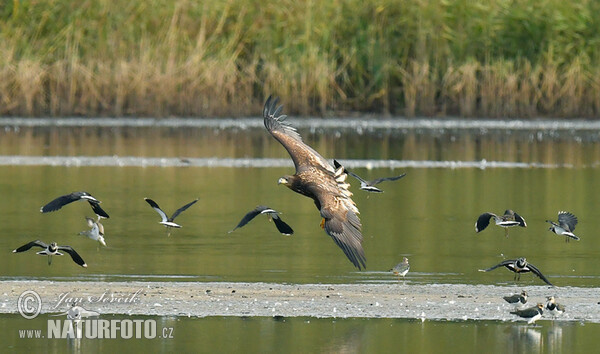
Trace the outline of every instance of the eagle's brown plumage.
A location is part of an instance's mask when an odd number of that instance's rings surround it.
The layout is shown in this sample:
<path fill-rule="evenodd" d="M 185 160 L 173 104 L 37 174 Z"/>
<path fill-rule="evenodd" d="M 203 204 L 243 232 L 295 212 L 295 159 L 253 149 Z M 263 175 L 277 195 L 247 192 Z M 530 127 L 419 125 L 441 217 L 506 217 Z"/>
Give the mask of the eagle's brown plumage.
<path fill-rule="evenodd" d="M 300 136 L 293 127 L 283 122 L 287 116 L 281 114 L 282 105 L 277 106 L 278 99 L 272 99 L 270 95 L 265 104 L 263 114 L 265 127 L 285 148 L 293 160 L 296 170 L 294 175 L 281 177 L 278 183 L 284 184 L 295 192 L 302 194 L 313 199 L 324 220 L 324 228 L 327 233 L 344 252 L 350 261 L 359 269 L 365 268 L 366 260 L 362 246 L 361 224 L 358 217 L 359 211 L 351 198 L 352 194 L 348 189 L 349 185 L 346 181 L 347 174 L 342 166 L 336 169 L 316 151 L 302 141 Z"/>

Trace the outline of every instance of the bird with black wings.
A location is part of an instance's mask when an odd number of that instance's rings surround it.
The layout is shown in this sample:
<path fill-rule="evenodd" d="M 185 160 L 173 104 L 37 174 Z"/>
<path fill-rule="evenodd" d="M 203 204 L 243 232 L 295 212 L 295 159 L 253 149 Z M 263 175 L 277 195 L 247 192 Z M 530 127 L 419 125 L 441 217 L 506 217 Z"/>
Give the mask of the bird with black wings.
<path fill-rule="evenodd" d="M 509 270 L 515 273 L 515 279 L 520 279 L 520 274 L 523 273 L 531 272 L 537 276 L 546 283 L 551 286 L 553 286 L 545 276 L 541 273 L 539 269 L 532 264 L 527 262 L 526 258 L 517 258 L 519 259 L 505 260 L 487 269 L 481 269 L 478 271 L 488 272 L 500 267 L 504 266 Z"/>
<path fill-rule="evenodd" d="M 363 237 L 361 231 L 362 226 L 358 216 L 359 212 L 354 202 L 351 198 L 352 194 L 348 189 L 349 185 L 346 181 L 347 175 L 343 167 L 336 169 L 316 151 L 305 143 L 295 129 L 284 121 L 287 116 L 281 114 L 283 106 L 278 104 L 278 98 L 274 99 L 270 96 L 265 103 L 263 113 L 265 127 L 274 138 L 281 143 L 288 152 L 294 162 L 296 173 L 279 178 L 278 183 L 286 186 L 292 190 L 313 200 L 322 217 L 321 226 L 332 239 L 343 251 L 347 257 L 359 270 L 365 267 L 366 259 L 362 245 Z"/>

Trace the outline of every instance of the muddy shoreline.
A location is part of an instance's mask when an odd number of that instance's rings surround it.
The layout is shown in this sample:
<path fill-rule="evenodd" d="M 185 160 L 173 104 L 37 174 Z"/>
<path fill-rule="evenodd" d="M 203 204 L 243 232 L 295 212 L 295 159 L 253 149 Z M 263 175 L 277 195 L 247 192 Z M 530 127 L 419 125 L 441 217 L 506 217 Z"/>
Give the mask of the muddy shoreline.
<path fill-rule="evenodd" d="M 36 291 L 42 302 L 41 313 L 62 313 L 74 302 L 88 310 L 96 311 L 102 314 L 114 314 L 199 317 L 218 316 L 255 316 L 367 318 L 405 318 L 435 320 L 516 320 L 515 316 L 509 313 L 513 307 L 502 300 L 502 296 L 520 292 L 521 288 L 504 286 L 449 284 L 423 285 L 412 285 L 400 282 L 396 284 L 287 284 L 206 282 L 74 282 L 32 281 L 3 281 L 0 286 L 0 313 L 18 313 L 19 296 L 29 290 Z M 600 323 L 600 288 L 592 288 L 528 286 L 529 305 L 544 301 L 546 296 L 554 295 L 568 310 L 555 320 Z M 544 316 L 547 320 L 553 317 Z"/>

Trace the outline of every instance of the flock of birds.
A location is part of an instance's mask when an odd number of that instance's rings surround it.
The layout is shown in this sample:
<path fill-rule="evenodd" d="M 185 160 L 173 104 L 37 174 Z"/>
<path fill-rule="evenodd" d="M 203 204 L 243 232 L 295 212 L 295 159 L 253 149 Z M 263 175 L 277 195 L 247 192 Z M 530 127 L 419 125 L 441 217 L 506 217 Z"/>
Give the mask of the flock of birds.
<path fill-rule="evenodd" d="M 374 193 L 383 193 L 376 185 L 385 181 L 394 181 L 403 178 L 405 174 L 368 181 L 349 171 L 334 159 L 333 165 L 312 148 L 303 142 L 296 130 L 284 121 L 288 116 L 281 114 L 283 106 L 278 104 L 278 99 L 270 96 L 265 103 L 263 111 L 264 124 L 268 132 L 286 149 L 294 163 L 296 173 L 279 178 L 278 183 L 286 186 L 295 192 L 313 199 L 322 219 L 320 225 L 358 270 L 366 268 L 366 259 L 362 245 L 362 226 L 358 216 L 359 212 L 349 190 L 350 184 L 346 182 L 347 175 L 351 175 L 359 181 L 361 190 Z M 106 246 L 101 219 L 110 217 L 100 206 L 100 201 L 86 192 L 74 192 L 58 197 L 45 205 L 39 210 L 43 213 L 55 211 L 70 203 L 77 201 L 87 201 L 97 216 L 97 220 L 85 217 L 90 230 L 79 233 Z M 508 238 L 508 228 L 516 226 L 527 227 L 523 217 L 511 210 L 506 210 L 503 216 L 488 212 L 480 215 L 475 224 L 475 232 L 481 232 L 494 220 L 495 224 L 505 229 L 505 234 Z M 36 254 L 48 256 L 48 264 L 51 264 L 51 257 L 63 255 L 61 251 L 69 254 L 75 263 L 83 267 L 88 267 L 80 255 L 70 246 L 60 246 L 55 242 L 47 244 L 39 240 L 35 240 L 17 248 L 13 252 L 23 252 L 35 247 L 43 248 Z M 293 229 L 281 219 L 277 210 L 261 205 L 246 214 L 231 232 L 245 225 L 259 215 L 264 214 L 273 222 L 280 233 L 286 235 L 293 235 Z M 479 270 L 486 273 L 502 266 L 515 273 L 515 279 L 522 273 L 531 272 L 549 285 L 553 286 L 539 269 L 524 258 L 503 261 L 489 268 Z M 580 239 L 573 232 L 577 223 L 577 217 L 568 212 L 560 211 L 558 215 L 558 222 L 547 220 L 551 225 L 550 231 L 566 237 L 566 241 Z M 198 201 L 197 199 L 179 208 L 169 217 L 153 199 L 143 198 L 161 217 L 160 223 L 166 227 L 168 236 L 171 228 L 181 228 L 174 220 L 177 216 Z M 516 309 L 512 313 L 528 319 L 531 324 L 541 316 L 544 306 L 540 303 L 533 307 Z M 395 274 L 404 277 L 410 269 L 408 259 L 404 256 L 403 261 L 390 270 Z M 561 313 L 565 308 L 555 303 L 553 298 L 548 298 L 545 308 L 555 313 Z M 526 303 L 526 292 L 505 298 L 506 301 L 522 305 Z"/>
<path fill-rule="evenodd" d="M 557 303 L 554 296 L 548 296 L 545 304 L 541 303 L 538 303 L 534 306 L 526 307 L 528 295 L 524 289 L 520 294 L 515 294 L 503 297 L 506 302 L 515 306 L 515 309 L 509 313 L 511 313 L 528 320 L 528 325 L 533 323 L 542 317 L 544 310 L 548 311 L 553 317 L 555 317 L 565 312 L 565 306 Z"/>

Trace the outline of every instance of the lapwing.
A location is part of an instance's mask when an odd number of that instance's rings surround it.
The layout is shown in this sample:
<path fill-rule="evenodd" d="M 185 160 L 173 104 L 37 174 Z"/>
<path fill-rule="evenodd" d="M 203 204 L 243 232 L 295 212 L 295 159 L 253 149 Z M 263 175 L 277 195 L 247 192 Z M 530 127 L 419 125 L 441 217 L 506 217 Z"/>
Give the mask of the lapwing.
<path fill-rule="evenodd" d="M 523 309 L 517 309 L 513 311 L 509 312 L 523 318 L 528 319 L 528 324 L 530 324 L 534 323 L 539 319 L 540 319 L 543 313 L 543 309 L 544 307 L 542 303 L 539 303 L 535 306 Z"/>
<path fill-rule="evenodd" d="M 489 224 L 491 219 L 493 218 L 496 225 L 503 227 L 505 230 L 505 236 L 508 237 L 508 227 L 518 226 L 525 227 L 527 226 L 525 220 L 519 215 L 508 208 L 502 216 L 498 216 L 495 214 L 488 212 L 481 214 L 478 218 L 475 225 L 475 229 L 477 233 L 483 231 Z"/>
<path fill-rule="evenodd" d="M 86 216 L 87 225 L 92 229 L 88 230 L 79 232 L 79 236 L 80 235 L 86 236 L 91 239 L 97 241 L 101 244 L 106 247 L 107 246 L 105 242 L 104 235 L 104 227 L 100 222 Z"/>
<path fill-rule="evenodd" d="M 393 272 L 396 276 L 397 275 L 404 277 L 408 272 L 410 268 L 410 265 L 407 257 L 403 257 L 403 261 L 399 263 L 391 269 L 389 271 Z"/>
<path fill-rule="evenodd" d="M 566 237 L 565 241 L 568 242 L 572 239 L 579 241 L 581 239 L 573 233 L 578 222 L 578 220 L 576 216 L 569 212 L 563 211 L 558 211 L 558 223 L 550 220 L 545 220 L 552 225 L 549 230 L 560 236 L 564 236 Z"/>
<path fill-rule="evenodd" d="M 556 303 L 554 296 L 549 296 L 545 305 L 545 309 L 550 312 L 550 314 L 554 317 L 561 314 L 565 312 L 565 306 L 564 306 L 560 304 Z"/>
<path fill-rule="evenodd" d="M 524 290 L 519 294 L 515 294 L 508 296 L 504 296 L 503 299 L 510 304 L 514 305 L 520 308 L 524 306 L 527 302 L 528 295 L 526 291 Z"/>
<path fill-rule="evenodd" d="M 50 243 L 52 244 L 47 244 L 39 240 L 37 240 L 28 243 L 12 251 L 16 253 L 27 251 L 33 247 L 39 247 L 44 249 L 36 253 L 39 255 L 48 255 L 48 265 L 52 264 L 52 256 L 61 256 L 64 255 L 58 251 L 63 251 L 69 254 L 75 263 L 83 267 L 87 267 L 87 265 L 83 259 L 79 255 L 71 246 L 60 246 L 55 242 Z"/>
<path fill-rule="evenodd" d="M 40 212 L 44 213 L 51 212 L 61 209 L 64 206 L 70 203 L 77 201 L 83 200 L 87 200 L 95 214 L 98 216 L 98 220 L 101 218 L 109 218 L 109 216 L 100 206 L 101 201 L 92 196 L 88 193 L 84 191 L 78 192 L 73 192 L 69 194 L 58 197 L 40 208 Z"/>
<path fill-rule="evenodd" d="M 228 232 L 230 233 L 244 226 L 258 215 L 263 214 L 268 215 L 269 219 L 273 221 L 279 232 L 284 235 L 293 235 L 293 229 L 279 217 L 279 213 L 275 210 L 266 206 L 259 205 L 253 210 L 247 213 L 241 220 L 236 227 Z"/>
<path fill-rule="evenodd" d="M 379 189 L 375 185 L 385 181 L 394 181 L 405 177 L 406 173 L 397 176 L 389 177 L 385 177 L 379 178 L 372 180 L 366 180 L 362 178 L 354 173 L 350 171 L 345 170 L 345 172 L 357 179 L 360 183 L 359 189 L 369 192 L 378 193 L 383 193 L 383 190 Z M 334 159 L 334 166 L 337 170 L 341 165 Z"/>
<path fill-rule="evenodd" d="M 159 223 L 167 227 L 168 237 L 170 234 L 170 228 L 181 228 L 182 226 L 174 222 L 174 220 L 179 214 L 187 209 L 199 200 L 197 199 L 183 206 L 175 211 L 169 219 L 165 212 L 161 210 L 157 203 L 152 200 L 153 199 L 145 198 L 143 199 L 160 215 L 162 219 Z"/>
<path fill-rule="evenodd" d="M 550 286 L 554 286 L 549 281 L 539 270 L 539 269 L 532 264 L 527 262 L 526 258 L 517 258 L 519 259 L 505 260 L 494 266 L 490 268 L 486 269 L 481 269 L 478 271 L 488 272 L 502 266 L 515 273 L 515 280 L 520 280 L 520 274 L 523 273 L 531 272 L 537 276 Z"/>

